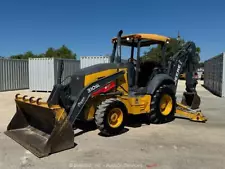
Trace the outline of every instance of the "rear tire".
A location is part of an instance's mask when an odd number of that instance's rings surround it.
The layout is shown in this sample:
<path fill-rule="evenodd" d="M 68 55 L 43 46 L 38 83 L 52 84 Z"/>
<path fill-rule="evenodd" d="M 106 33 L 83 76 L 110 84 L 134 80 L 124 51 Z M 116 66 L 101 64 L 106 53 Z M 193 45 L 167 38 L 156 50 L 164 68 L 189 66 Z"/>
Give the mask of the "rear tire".
<path fill-rule="evenodd" d="M 168 122 L 173 120 L 175 115 L 176 107 L 176 99 L 175 94 L 172 86 L 170 85 L 162 85 L 162 86 L 158 88 L 154 94 L 152 96 L 151 107 L 150 107 L 151 109 L 149 117 L 150 118 L 150 122 L 154 124 L 160 124 Z"/>
<path fill-rule="evenodd" d="M 97 126 L 98 129 L 100 130 L 102 134 L 107 135 L 116 135 L 120 133 L 124 128 L 127 115 L 127 111 L 126 108 L 122 102 L 114 98 L 109 98 L 111 99 L 107 99 L 98 106 L 95 115 L 95 122 Z"/>

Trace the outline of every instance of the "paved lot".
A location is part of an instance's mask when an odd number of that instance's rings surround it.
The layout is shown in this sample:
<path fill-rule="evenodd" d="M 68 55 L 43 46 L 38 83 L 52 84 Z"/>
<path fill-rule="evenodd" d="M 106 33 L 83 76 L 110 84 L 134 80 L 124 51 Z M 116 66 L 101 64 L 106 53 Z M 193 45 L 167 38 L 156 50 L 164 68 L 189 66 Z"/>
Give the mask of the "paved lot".
<path fill-rule="evenodd" d="M 160 125 L 145 125 L 136 128 L 132 127 L 128 127 L 128 132 L 118 136 L 105 138 L 98 135 L 98 130 L 88 132 L 75 137 L 75 141 L 78 145 L 74 148 L 42 159 L 38 159 L 12 140 L 3 134 L 7 125 L 15 112 L 14 95 L 19 92 L 23 94 L 28 94 L 31 96 L 41 96 L 47 99 L 48 93 L 32 93 L 28 91 L 17 91 L 0 93 L 1 102 L 0 103 L 0 169 L 47 169 L 98 168 L 104 168 L 155 169 L 221 169 L 225 168 L 225 114 L 224 110 L 225 106 L 225 99 L 214 96 L 198 84 L 198 90 L 202 100 L 201 108 L 203 113 L 210 119 L 206 124 L 191 122 L 187 120 L 177 119 L 171 123 Z M 180 82 L 178 88 L 178 96 L 182 95 L 182 90 L 184 90 L 184 82 Z"/>

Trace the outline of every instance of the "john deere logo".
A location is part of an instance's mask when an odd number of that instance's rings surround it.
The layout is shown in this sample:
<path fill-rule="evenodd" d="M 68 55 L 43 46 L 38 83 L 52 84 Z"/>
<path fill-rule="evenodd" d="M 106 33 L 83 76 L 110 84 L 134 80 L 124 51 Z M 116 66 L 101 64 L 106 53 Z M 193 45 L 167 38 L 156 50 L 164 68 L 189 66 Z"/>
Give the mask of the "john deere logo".
<path fill-rule="evenodd" d="M 88 93 L 89 93 L 100 87 L 100 85 L 98 84 L 96 84 L 91 87 L 87 89 Z"/>
<path fill-rule="evenodd" d="M 81 106 L 84 102 L 85 101 L 85 97 L 84 96 L 78 104 L 78 107 L 82 107 Z"/>
<path fill-rule="evenodd" d="M 179 61 L 177 68 L 175 76 L 175 80 L 173 81 L 175 81 L 175 85 L 177 85 L 177 81 L 179 77 L 180 72 L 182 64 L 182 63 L 179 59 L 178 63 Z"/>

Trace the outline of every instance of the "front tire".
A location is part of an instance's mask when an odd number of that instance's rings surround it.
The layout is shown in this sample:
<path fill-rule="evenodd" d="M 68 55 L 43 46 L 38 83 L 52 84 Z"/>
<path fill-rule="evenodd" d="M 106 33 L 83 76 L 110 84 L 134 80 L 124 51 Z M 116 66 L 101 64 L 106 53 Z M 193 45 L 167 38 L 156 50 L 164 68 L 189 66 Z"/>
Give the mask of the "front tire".
<path fill-rule="evenodd" d="M 99 105 L 96 111 L 95 116 L 95 122 L 97 126 L 97 127 L 101 132 L 102 134 L 107 135 L 115 135 L 120 133 L 124 128 L 127 115 L 127 111 L 126 108 L 122 102 L 114 98 L 109 98 L 111 99 L 107 99 Z"/>
<path fill-rule="evenodd" d="M 170 85 L 163 85 L 159 87 L 153 95 L 152 98 L 151 105 L 150 118 L 150 122 L 154 124 L 160 124 L 168 122 L 173 120 L 175 115 L 176 107 L 176 99 L 175 94 L 172 86 Z"/>

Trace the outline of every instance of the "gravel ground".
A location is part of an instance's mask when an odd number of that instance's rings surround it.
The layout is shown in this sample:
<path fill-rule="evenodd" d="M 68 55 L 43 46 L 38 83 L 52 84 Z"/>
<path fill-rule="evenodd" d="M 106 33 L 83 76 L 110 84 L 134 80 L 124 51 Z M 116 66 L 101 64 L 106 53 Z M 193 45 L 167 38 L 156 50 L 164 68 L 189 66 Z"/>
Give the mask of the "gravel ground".
<path fill-rule="evenodd" d="M 78 133 L 74 140 L 77 145 L 75 148 L 55 154 L 45 158 L 39 159 L 11 139 L 4 135 L 7 125 L 11 119 L 15 112 L 14 96 L 16 93 L 27 94 L 30 96 L 42 97 L 46 99 L 50 93 L 32 93 L 26 90 L 20 91 L 1 92 L 0 95 L 1 100 L 0 105 L 0 156 L 0 169 L 51 169 L 94 168 L 107 168 L 152 169 L 221 169 L 225 168 L 225 114 L 224 116 L 225 99 L 217 97 L 205 90 L 199 83 L 198 88 L 198 92 L 202 100 L 201 107 L 203 113 L 209 120 L 205 123 L 197 123 L 182 119 L 177 119 L 170 123 L 159 125 L 143 125 L 140 127 L 127 127 L 127 132 L 117 136 L 111 137 L 103 137 L 98 135 L 99 131 L 95 130 L 83 133 L 79 130 L 74 132 Z M 185 86 L 183 81 L 179 81 L 177 96 L 180 98 Z"/>

